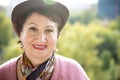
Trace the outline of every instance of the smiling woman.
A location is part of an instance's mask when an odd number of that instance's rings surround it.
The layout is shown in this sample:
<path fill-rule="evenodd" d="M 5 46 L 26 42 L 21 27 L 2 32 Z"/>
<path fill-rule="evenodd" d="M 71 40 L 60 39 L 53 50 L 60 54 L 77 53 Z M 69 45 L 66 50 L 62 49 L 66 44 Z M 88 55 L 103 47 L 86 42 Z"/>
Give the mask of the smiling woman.
<path fill-rule="evenodd" d="M 27 0 L 15 6 L 13 9 L 11 17 L 11 20 L 13 27 L 14 30 L 19 39 L 18 43 L 19 42 L 22 45 L 23 53 L 21 56 L 16 57 L 8 61 L 1 65 L 0 66 L 0 80 L 89 80 L 89 79 L 86 73 L 83 69 L 81 65 L 76 61 L 72 59 L 58 55 L 57 53 L 56 55 L 56 47 L 59 36 L 60 33 L 67 21 L 69 16 L 69 11 L 67 7 L 60 3 L 55 1 L 50 0 L 48 1 L 52 1 L 49 3 L 44 0 Z"/>

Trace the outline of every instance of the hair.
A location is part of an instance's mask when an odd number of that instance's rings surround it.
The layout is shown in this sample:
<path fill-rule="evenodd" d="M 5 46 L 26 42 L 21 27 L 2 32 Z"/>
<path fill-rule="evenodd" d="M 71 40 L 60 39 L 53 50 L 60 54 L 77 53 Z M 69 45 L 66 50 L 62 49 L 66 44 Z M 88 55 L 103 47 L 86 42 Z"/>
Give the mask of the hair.
<path fill-rule="evenodd" d="M 21 16 L 20 17 L 18 21 L 18 26 L 19 36 L 21 31 L 22 31 L 23 27 L 23 26 L 26 21 L 32 14 L 33 13 L 35 12 L 44 16 L 48 17 L 48 18 L 58 24 L 57 25 L 58 36 L 61 30 L 60 25 L 61 23 L 62 25 L 62 21 L 60 17 L 59 12 L 56 16 L 56 12 L 54 12 L 49 9 L 42 9 L 36 8 L 38 9 L 33 9 L 27 12 Z"/>

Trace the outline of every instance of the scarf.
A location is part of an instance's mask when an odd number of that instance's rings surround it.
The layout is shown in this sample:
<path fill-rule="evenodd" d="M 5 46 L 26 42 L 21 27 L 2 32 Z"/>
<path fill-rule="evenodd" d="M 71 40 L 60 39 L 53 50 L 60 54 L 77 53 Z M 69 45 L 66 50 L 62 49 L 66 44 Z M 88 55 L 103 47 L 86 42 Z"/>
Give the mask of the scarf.
<path fill-rule="evenodd" d="M 22 74 L 25 80 L 50 80 L 50 79 L 52 76 L 54 69 L 55 59 L 54 52 L 52 55 L 49 59 L 38 66 L 39 67 L 34 68 L 32 64 L 25 54 L 25 52 L 22 56 L 20 67 Z"/>

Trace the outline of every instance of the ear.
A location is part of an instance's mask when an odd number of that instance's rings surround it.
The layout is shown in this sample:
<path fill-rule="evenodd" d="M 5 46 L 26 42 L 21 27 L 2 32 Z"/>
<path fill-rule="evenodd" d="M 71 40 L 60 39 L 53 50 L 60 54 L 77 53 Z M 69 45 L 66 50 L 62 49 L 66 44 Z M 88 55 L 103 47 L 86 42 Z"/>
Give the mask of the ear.
<path fill-rule="evenodd" d="M 20 32 L 20 37 L 18 38 L 22 41 L 23 34 L 24 33 Z"/>

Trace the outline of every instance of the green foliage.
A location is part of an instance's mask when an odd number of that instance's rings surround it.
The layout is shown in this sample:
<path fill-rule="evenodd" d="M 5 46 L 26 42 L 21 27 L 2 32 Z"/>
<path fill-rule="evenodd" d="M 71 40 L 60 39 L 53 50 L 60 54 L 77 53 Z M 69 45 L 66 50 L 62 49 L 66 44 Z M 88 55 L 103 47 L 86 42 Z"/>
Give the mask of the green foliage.
<path fill-rule="evenodd" d="M 9 43 L 7 47 L 6 45 L 3 49 L 3 53 L 0 57 L 1 61 L 0 59 L 0 63 L 2 63 L 14 57 L 18 56 L 22 53 L 23 53 L 22 49 L 21 51 L 17 43 L 18 39 L 16 38 L 11 38 L 11 40 L 9 40 Z"/>
<path fill-rule="evenodd" d="M 12 35 L 11 28 L 10 20 L 6 17 L 5 16 L 3 13 L 0 13 L 0 50 L 2 50 L 2 47 L 7 45 Z"/>
<path fill-rule="evenodd" d="M 113 52 L 116 52 L 117 58 L 117 64 L 119 64 L 120 66 L 120 23 L 119 25 L 120 21 L 120 15 L 117 19 L 116 17 L 116 20 L 112 21 L 110 24 L 110 29 L 112 30 L 112 34 L 111 37 L 112 35 L 112 40 L 114 40 L 115 46 L 115 51 Z M 114 35 L 114 39 L 113 37 Z"/>
<path fill-rule="evenodd" d="M 74 14 L 70 16 L 69 21 L 69 22 L 73 24 L 77 22 L 78 21 L 79 22 L 87 25 L 88 24 L 93 20 L 96 19 L 96 15 L 97 11 L 96 9 L 96 5 L 92 5 L 92 7 L 91 8 L 81 12 L 81 10 L 79 10 L 72 12 L 70 12 Z"/>
<path fill-rule="evenodd" d="M 120 31 L 120 23 L 119 25 L 120 21 L 120 17 L 117 17 L 116 20 L 115 20 L 110 23 L 110 27 L 113 31 L 114 30 Z"/>
<path fill-rule="evenodd" d="M 109 50 L 105 50 L 101 53 L 101 55 L 102 53 L 101 58 L 103 61 L 102 60 L 103 64 L 102 66 L 104 70 L 109 69 L 110 65 L 111 57 L 112 57 L 110 51 Z"/>
<path fill-rule="evenodd" d="M 67 24 L 62 33 L 59 40 L 58 45 L 58 49 L 60 49 L 59 53 L 65 56 L 68 56 L 77 60 L 85 69 L 91 78 L 93 80 L 94 80 L 95 75 L 96 77 L 101 77 L 95 74 L 98 74 L 100 70 L 100 68 L 102 64 L 100 60 L 97 56 L 98 51 L 94 48 L 103 41 L 102 40 L 102 39 L 97 38 L 96 33 L 102 29 L 102 27 L 100 30 L 100 27 L 94 28 L 97 26 L 93 26 L 91 24 L 89 27 L 85 27 L 85 26 L 79 23 L 77 23 L 71 26 L 70 24 Z M 72 27 L 73 26 L 75 27 Z"/>
<path fill-rule="evenodd" d="M 116 60 L 119 61 L 120 51 L 120 34 L 118 34 L 119 32 L 110 28 L 105 27 L 98 22 L 97 21 L 93 21 L 87 26 L 84 25 L 77 22 L 73 25 L 72 25 L 68 23 L 64 29 L 63 30 L 59 40 L 57 46 L 59 50 L 59 54 L 73 58 L 79 62 L 84 68 L 87 72 L 91 80 L 119 80 L 119 78 L 118 74 L 120 71 L 120 69 L 116 66 L 120 66 L 118 63 L 116 64 Z"/>

